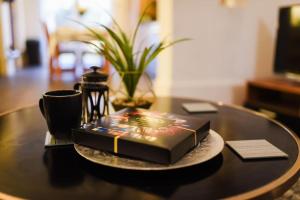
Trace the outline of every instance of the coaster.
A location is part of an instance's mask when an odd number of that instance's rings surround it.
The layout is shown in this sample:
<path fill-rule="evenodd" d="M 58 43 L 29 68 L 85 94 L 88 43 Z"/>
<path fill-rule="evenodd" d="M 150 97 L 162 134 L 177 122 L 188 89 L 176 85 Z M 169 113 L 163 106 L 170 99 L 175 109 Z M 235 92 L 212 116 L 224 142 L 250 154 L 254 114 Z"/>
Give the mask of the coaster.
<path fill-rule="evenodd" d="M 73 145 L 73 142 L 69 140 L 56 139 L 55 137 L 51 135 L 49 131 L 47 131 L 46 134 L 45 141 L 45 145 L 44 143 L 45 148 L 54 147 L 62 146 L 66 146 Z"/>
<path fill-rule="evenodd" d="M 216 112 L 219 110 L 216 107 L 209 103 L 203 103 L 199 102 L 197 103 L 183 103 L 182 106 L 187 112 L 192 113 L 209 112 Z"/>
<path fill-rule="evenodd" d="M 288 155 L 272 144 L 268 142 L 269 141 L 262 139 L 258 139 L 260 140 L 242 140 L 230 141 L 226 141 L 226 144 L 231 148 L 240 156 L 244 159 L 250 159 L 269 158 L 286 158 L 289 156 Z"/>

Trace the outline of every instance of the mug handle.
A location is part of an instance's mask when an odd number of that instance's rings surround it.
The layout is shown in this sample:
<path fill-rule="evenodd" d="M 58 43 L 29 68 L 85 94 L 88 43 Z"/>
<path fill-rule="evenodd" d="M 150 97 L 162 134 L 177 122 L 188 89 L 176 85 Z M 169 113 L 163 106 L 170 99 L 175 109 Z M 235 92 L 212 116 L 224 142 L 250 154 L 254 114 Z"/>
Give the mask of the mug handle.
<path fill-rule="evenodd" d="M 75 89 L 73 90 L 79 90 L 80 88 L 81 83 L 80 85 L 80 83 L 76 83 L 73 88 Z"/>
<path fill-rule="evenodd" d="M 45 117 L 45 115 L 43 103 L 43 98 L 40 98 L 39 103 L 39 107 L 41 112 L 44 117 Z"/>

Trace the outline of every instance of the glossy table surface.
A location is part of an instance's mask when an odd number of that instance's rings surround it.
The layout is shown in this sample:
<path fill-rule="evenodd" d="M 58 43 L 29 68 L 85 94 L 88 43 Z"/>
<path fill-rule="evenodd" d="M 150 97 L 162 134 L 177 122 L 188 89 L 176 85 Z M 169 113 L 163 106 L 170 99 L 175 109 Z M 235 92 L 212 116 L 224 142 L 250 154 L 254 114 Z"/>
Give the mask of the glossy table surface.
<path fill-rule="evenodd" d="M 46 124 L 37 106 L 26 108 L 0 116 L 0 192 L 21 198 L 34 199 L 171 199 L 209 199 L 232 198 L 240 199 L 251 198 L 261 198 L 270 199 L 282 194 L 298 179 L 300 164 L 298 140 L 289 130 L 277 122 L 273 121 L 254 113 L 240 108 L 223 105 L 216 105 L 220 111 L 216 113 L 192 114 L 193 116 L 211 120 L 211 128 L 220 134 L 224 140 L 259 139 L 266 139 L 289 155 L 289 159 L 269 159 L 244 161 L 226 146 L 221 153 L 213 159 L 203 164 L 179 170 L 173 170 L 166 172 L 142 172 L 113 169 L 92 163 L 79 156 L 72 147 L 53 149 L 44 149 L 45 134 L 47 130 Z M 188 115 L 181 107 L 182 102 L 192 102 L 197 100 L 173 98 L 158 98 L 156 102 L 150 109 Z"/>

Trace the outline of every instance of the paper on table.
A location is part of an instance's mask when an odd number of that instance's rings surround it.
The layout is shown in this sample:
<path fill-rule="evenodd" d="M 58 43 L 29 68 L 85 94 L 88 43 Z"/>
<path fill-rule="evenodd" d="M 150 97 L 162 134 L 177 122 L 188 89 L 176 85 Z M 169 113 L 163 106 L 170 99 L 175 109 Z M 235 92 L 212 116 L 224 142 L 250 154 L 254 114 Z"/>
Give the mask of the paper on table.
<path fill-rule="evenodd" d="M 218 111 L 216 107 L 209 103 L 195 102 L 197 103 L 183 103 L 182 106 L 186 111 L 191 113 L 204 112 L 216 112 Z"/>
<path fill-rule="evenodd" d="M 268 142 L 269 141 L 262 139 L 258 139 L 260 140 L 242 140 L 230 141 L 226 141 L 226 144 L 230 147 L 239 155 L 244 159 L 248 159 L 267 158 L 275 158 L 282 157 L 287 159 L 288 155 L 272 144 Z"/>
<path fill-rule="evenodd" d="M 73 145 L 73 142 L 69 140 L 56 139 L 55 137 L 51 135 L 49 131 L 47 131 L 45 139 L 45 144 L 43 145 L 47 148 L 48 147 L 55 147 L 60 146 Z"/>

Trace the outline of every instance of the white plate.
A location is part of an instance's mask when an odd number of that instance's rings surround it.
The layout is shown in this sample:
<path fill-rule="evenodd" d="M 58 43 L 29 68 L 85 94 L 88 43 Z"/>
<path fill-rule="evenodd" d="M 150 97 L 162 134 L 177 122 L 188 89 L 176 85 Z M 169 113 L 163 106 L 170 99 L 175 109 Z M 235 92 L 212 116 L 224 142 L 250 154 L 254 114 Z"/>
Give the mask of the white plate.
<path fill-rule="evenodd" d="M 107 152 L 93 149 L 82 145 L 74 144 L 75 149 L 79 155 L 92 162 L 102 165 L 121 169 L 134 170 L 139 170 L 143 171 L 156 170 L 158 171 L 163 170 L 167 170 L 183 168 L 199 164 L 207 161 L 213 158 L 219 154 L 223 150 L 224 146 L 224 141 L 220 135 L 211 129 L 208 136 L 194 149 L 188 153 L 182 158 L 174 164 L 167 165 L 149 162 L 147 161 L 138 160 L 122 157 L 117 156 Z"/>

